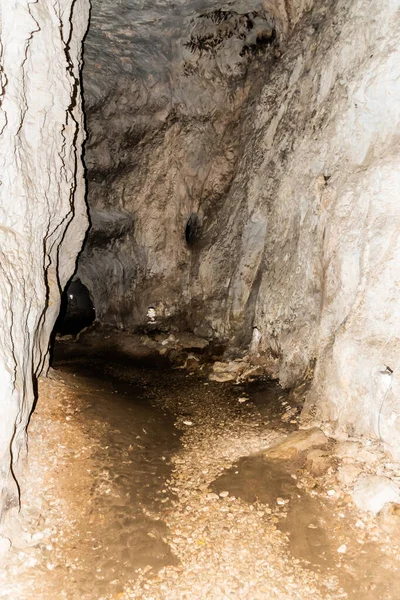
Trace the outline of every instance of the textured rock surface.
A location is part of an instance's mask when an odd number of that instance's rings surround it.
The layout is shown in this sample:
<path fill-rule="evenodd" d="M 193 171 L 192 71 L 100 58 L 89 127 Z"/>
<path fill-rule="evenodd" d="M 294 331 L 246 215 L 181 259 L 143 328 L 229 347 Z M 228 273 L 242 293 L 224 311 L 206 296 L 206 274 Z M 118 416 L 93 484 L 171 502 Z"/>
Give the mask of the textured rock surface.
<path fill-rule="evenodd" d="M 51 3 L 10 0 L 1 4 L 0 73 L 0 165 L 0 303 L 1 309 L 0 332 L 0 517 L 16 500 L 19 462 L 26 445 L 26 428 L 34 400 L 35 379 L 45 366 L 49 339 L 59 309 L 60 291 L 72 274 L 87 222 L 84 200 L 84 185 L 81 153 L 83 130 L 79 77 L 82 38 L 88 23 L 88 1 L 58 0 Z"/>
<path fill-rule="evenodd" d="M 400 489 L 395 482 L 383 476 L 371 475 L 361 475 L 355 484 L 352 496 L 356 505 L 360 510 L 369 511 L 376 514 L 388 503 L 398 503 L 400 499 Z"/>
<path fill-rule="evenodd" d="M 144 9 L 126 6 L 118 15 L 108 2 L 94 3 L 92 22 L 86 44 L 84 83 L 89 137 L 86 156 L 89 181 L 89 202 L 94 226 L 80 263 L 79 276 L 92 293 L 98 317 L 103 321 L 128 327 L 146 323 L 148 307 L 155 307 L 158 318 L 192 327 L 194 310 L 204 315 L 207 309 L 202 303 L 206 290 L 194 290 L 193 285 L 198 278 L 200 249 L 210 245 L 218 234 L 217 219 L 230 186 L 241 150 L 242 109 L 246 100 L 274 61 L 275 33 L 272 17 L 255 1 L 246 4 L 234 3 L 235 10 L 220 11 L 216 2 L 184 2 L 172 6 L 167 2 L 146 5 Z M 201 236 L 190 233 L 190 246 L 186 243 L 185 230 L 190 214 L 195 214 Z"/>
<path fill-rule="evenodd" d="M 379 513 L 377 521 L 379 525 L 387 534 L 391 535 L 395 538 L 399 539 L 400 535 L 400 504 L 394 503 L 387 503 Z"/>
<path fill-rule="evenodd" d="M 325 445 L 328 440 L 323 431 L 317 428 L 313 428 L 308 430 L 301 430 L 293 433 L 269 448 L 265 453 L 266 456 L 273 459 L 286 459 L 294 457 L 298 454 L 315 447 L 319 447 Z"/>
<path fill-rule="evenodd" d="M 144 323 L 149 305 L 165 323 L 225 340 L 231 348 L 243 349 L 257 331 L 251 352 L 260 353 L 268 369 L 286 388 L 314 375 L 305 416 L 336 422 L 337 430 L 352 434 L 364 433 L 383 438 L 395 454 L 400 447 L 398 355 L 399 291 L 399 218 L 397 209 L 400 186 L 398 146 L 400 78 L 399 0 L 389 0 L 383 9 L 378 0 L 324 1 L 285 5 L 271 0 L 263 5 L 234 3 L 223 19 L 213 3 L 185 3 L 168 12 L 163 3 L 147 6 L 132 26 L 131 13 L 121 10 L 116 36 L 109 2 L 95 4 L 87 56 L 86 84 L 90 143 L 88 149 L 89 201 L 94 210 L 115 213 L 122 235 L 99 244 L 89 239 L 78 274 L 91 291 L 99 318 L 130 328 Z M 191 213 L 197 213 L 201 225 L 193 245 L 186 245 L 185 226 Z M 108 72 L 100 53 L 104 46 L 112 56 Z"/>

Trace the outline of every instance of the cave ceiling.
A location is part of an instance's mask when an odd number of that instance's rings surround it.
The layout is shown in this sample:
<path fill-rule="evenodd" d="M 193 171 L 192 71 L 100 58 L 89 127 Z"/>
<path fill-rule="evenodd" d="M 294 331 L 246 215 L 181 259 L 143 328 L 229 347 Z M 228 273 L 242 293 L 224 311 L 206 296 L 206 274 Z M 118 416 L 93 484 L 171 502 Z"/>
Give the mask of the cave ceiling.
<path fill-rule="evenodd" d="M 240 15 L 261 13 L 265 17 L 266 10 L 261 0 L 234 0 L 223 3 L 217 0 L 93 0 L 90 25 L 85 42 L 84 59 L 85 59 L 83 80 L 86 100 L 91 104 L 104 98 L 121 78 L 155 79 L 164 81 L 168 79 L 171 64 L 180 59 L 184 53 L 189 51 L 186 45 L 190 38 L 191 33 L 202 18 L 216 11 L 228 12 Z"/>

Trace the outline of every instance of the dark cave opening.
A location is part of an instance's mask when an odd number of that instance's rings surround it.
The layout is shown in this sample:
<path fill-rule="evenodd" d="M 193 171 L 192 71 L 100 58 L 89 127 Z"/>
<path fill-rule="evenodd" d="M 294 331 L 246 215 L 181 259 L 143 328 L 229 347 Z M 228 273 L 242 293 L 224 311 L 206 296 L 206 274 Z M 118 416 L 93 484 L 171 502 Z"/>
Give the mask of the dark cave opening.
<path fill-rule="evenodd" d="M 69 335 L 76 335 L 85 328 L 89 326 L 95 321 L 96 315 L 95 309 L 88 290 L 86 286 L 78 278 L 71 281 L 64 291 L 61 298 L 61 306 L 59 315 L 55 327 L 55 331 L 62 336 Z"/>

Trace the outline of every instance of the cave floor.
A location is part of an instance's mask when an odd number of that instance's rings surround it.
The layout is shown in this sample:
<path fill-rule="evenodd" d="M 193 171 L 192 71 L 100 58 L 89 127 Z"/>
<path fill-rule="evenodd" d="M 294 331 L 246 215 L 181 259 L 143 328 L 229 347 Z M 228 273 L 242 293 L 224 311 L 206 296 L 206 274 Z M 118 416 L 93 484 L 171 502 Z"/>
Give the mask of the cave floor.
<path fill-rule="evenodd" d="M 55 600 L 168 599 L 324 600 L 344 598 L 370 600 L 400 598 L 400 550 L 378 528 L 372 518 L 358 514 L 335 478 L 334 462 L 324 475 L 316 476 L 295 460 L 268 460 L 262 450 L 297 428 L 298 406 L 275 385 L 267 382 L 238 385 L 211 383 L 203 376 L 160 364 L 139 362 L 112 353 L 96 355 L 70 342 L 59 352 L 49 378 L 40 381 L 38 405 L 30 423 L 29 467 L 22 499 L 23 508 L 19 521 L 14 523 L 14 546 L 3 556 L 0 571 L 0 597 L 9 600 Z"/>

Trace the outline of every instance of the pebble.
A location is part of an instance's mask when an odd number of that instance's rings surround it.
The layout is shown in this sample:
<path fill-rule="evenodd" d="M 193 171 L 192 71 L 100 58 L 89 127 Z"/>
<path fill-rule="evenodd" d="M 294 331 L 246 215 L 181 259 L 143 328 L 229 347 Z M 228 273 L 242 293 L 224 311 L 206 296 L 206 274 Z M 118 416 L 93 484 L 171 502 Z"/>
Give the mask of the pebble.
<path fill-rule="evenodd" d="M 229 496 L 229 491 L 221 491 L 219 494 L 219 495 L 221 498 L 225 498 Z"/>
<path fill-rule="evenodd" d="M 346 544 L 342 544 L 337 550 L 337 552 L 341 554 L 345 554 L 347 552 L 347 548 Z"/>
<path fill-rule="evenodd" d="M 214 501 L 219 499 L 219 498 L 218 494 L 214 493 L 209 493 L 206 495 L 206 499 L 210 501 Z"/>
<path fill-rule="evenodd" d="M 364 522 L 359 519 L 359 520 L 356 521 L 355 526 L 361 529 L 364 529 L 365 527 L 365 526 Z"/>

